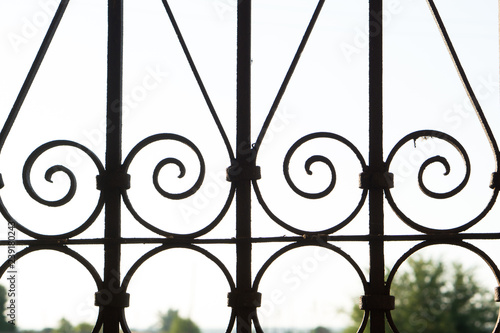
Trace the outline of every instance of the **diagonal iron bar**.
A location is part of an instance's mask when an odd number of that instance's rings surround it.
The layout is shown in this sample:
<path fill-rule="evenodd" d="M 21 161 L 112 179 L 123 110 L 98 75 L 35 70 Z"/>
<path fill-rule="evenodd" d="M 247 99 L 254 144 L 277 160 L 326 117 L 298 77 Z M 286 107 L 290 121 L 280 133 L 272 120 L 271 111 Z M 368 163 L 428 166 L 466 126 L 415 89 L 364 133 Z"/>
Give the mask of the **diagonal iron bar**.
<path fill-rule="evenodd" d="M 470 83 L 449 35 L 443 21 L 433 0 L 427 0 L 429 6 L 443 38 L 447 48 L 468 96 L 479 118 L 481 124 L 486 132 L 487 138 L 493 150 L 496 162 L 496 171 L 500 170 L 500 154 L 498 145 L 491 129 L 489 125 L 479 102 Z"/>
<path fill-rule="evenodd" d="M 235 160 L 231 145 L 226 133 L 219 118 L 217 114 L 214 106 L 211 100 L 199 73 L 185 41 L 178 25 L 176 21 L 173 13 L 169 5 L 167 0 L 162 0 L 163 4 L 183 50 L 189 64 L 197 82 L 201 91 L 212 116 L 221 135 L 228 151 L 231 160 Z"/>
<path fill-rule="evenodd" d="M 4 125 L 0 134 L 0 151 L 1 151 L 17 117 L 27 95 L 30 89 L 44 58 L 51 43 L 70 0 L 61 0 L 57 10 L 46 34 L 42 42 L 41 46 L 29 71 L 27 76 Z"/>
<path fill-rule="evenodd" d="M 310 36 L 314 28 L 316 22 L 321 12 L 325 0 L 320 0 L 310 21 L 305 33 L 289 68 L 271 108 L 260 132 L 255 144 L 255 151 L 257 152 L 269 127 L 271 122 L 284 94 L 296 68 L 302 54 L 302 53 L 306 46 Z"/>

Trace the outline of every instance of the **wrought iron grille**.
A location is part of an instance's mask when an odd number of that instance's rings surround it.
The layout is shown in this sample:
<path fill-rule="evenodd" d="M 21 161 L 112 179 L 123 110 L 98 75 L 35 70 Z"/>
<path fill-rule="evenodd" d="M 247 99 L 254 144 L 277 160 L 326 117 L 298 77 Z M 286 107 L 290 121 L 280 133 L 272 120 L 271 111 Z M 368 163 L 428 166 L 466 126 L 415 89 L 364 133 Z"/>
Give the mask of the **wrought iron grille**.
<path fill-rule="evenodd" d="M 100 308 L 93 332 L 130 332 L 125 309 L 134 301 L 134 294 L 128 294 L 128 287 L 138 269 L 151 258 L 167 250 L 179 248 L 199 253 L 216 264 L 228 282 L 227 301 L 231 309 L 226 332 L 263 332 L 258 313 L 262 298 L 259 287 L 267 271 L 278 258 L 299 248 L 314 247 L 329 250 L 344 259 L 356 272 L 362 285 L 361 308 L 365 313 L 358 332 L 363 332 L 370 321 L 370 332 L 384 332 L 387 321 L 394 332 L 398 330 L 391 317 L 396 295 L 391 295 L 391 284 L 401 265 L 413 254 L 424 248 L 442 244 L 460 247 L 472 252 L 487 263 L 496 279 L 500 282 L 500 272 L 494 260 L 472 241 L 485 240 L 496 243 L 500 237 L 499 232 L 470 232 L 472 228 L 484 221 L 494 206 L 500 186 L 498 145 L 437 8 L 433 0 L 426 0 L 473 108 L 491 146 L 493 160 L 491 182 L 491 191 L 485 207 L 475 216 L 457 226 L 441 228 L 410 217 L 393 191 L 397 189 L 391 166 L 397 154 L 406 145 L 428 139 L 441 141 L 451 146 L 464 162 L 464 175 L 458 186 L 447 191 L 436 190 L 425 181 L 425 171 L 439 164 L 450 174 L 451 165 L 446 158 L 438 155 L 425 159 L 418 169 L 418 187 L 431 200 L 449 199 L 458 195 L 468 186 L 472 164 L 464 147 L 458 140 L 443 131 L 431 129 L 417 130 L 403 137 L 384 156 L 383 131 L 383 0 L 370 0 L 366 17 L 369 26 L 368 81 L 368 154 L 367 159 L 357 146 L 342 135 L 326 131 L 311 133 L 296 140 L 283 157 L 281 175 L 296 195 L 307 201 L 323 199 L 332 194 L 340 178 L 330 157 L 317 154 L 307 158 L 304 167 L 310 176 L 313 163 L 327 166 L 330 179 L 326 187 L 318 191 L 303 190 L 294 180 L 292 159 L 297 152 L 316 140 L 327 140 L 341 145 L 355 158 L 359 183 L 359 198 L 350 213 L 324 228 L 309 230 L 307 220 L 300 224 L 278 216 L 260 184 L 269 174 L 259 166 L 260 149 L 310 38 L 327 0 L 316 1 L 314 10 L 277 94 L 254 141 L 251 132 L 252 0 L 237 1 L 236 104 L 234 118 L 236 122 L 236 142 L 230 139 L 211 98 L 168 0 L 160 1 L 173 29 L 222 141 L 212 143 L 224 145 L 227 153 L 227 198 L 218 212 L 204 227 L 187 233 L 170 231 L 168 223 L 158 226 L 136 208 L 129 191 L 138 185 L 129 172 L 133 164 L 148 147 L 159 142 L 174 142 L 190 149 L 195 166 L 185 164 L 182 157 L 166 157 L 155 165 L 152 176 L 153 185 L 165 200 L 179 203 L 198 192 L 206 180 L 207 170 L 204 152 L 191 140 L 174 131 L 151 135 L 138 143 L 123 157 L 122 153 L 123 135 L 124 0 L 108 0 L 108 8 L 106 113 L 106 144 L 104 160 L 86 146 L 73 140 L 60 139 L 41 144 L 27 158 L 22 169 L 22 181 L 29 196 L 41 205 L 59 208 L 71 203 L 77 191 L 77 178 L 69 167 L 55 164 L 46 171 L 45 178 L 49 183 L 58 172 L 69 178 L 69 190 L 59 198 L 52 200 L 44 199 L 32 186 L 32 170 L 36 162 L 53 149 L 69 147 L 92 161 L 96 169 L 98 198 L 89 216 L 73 230 L 52 234 L 29 227 L 11 212 L 9 199 L 3 194 L 14 180 L 3 178 L 0 210 L 15 239 L 3 239 L 0 244 L 9 249 L 14 245 L 23 248 L 3 262 L 0 271 L 4 276 L 19 262 L 34 252 L 45 250 L 58 251 L 74 259 L 88 271 L 95 282 L 95 305 Z M 70 1 L 61 0 L 31 67 L 0 134 L 0 148 L 4 148 L 46 55 Z M 178 167 L 182 179 L 189 168 L 199 168 L 190 190 L 177 192 L 166 190 L 161 180 L 162 168 L 172 165 Z M 285 236 L 255 236 L 252 232 L 253 204 L 260 207 L 282 229 Z M 123 208 L 143 227 L 156 235 L 151 237 L 126 237 L 122 236 Z M 341 246 L 348 244 L 366 244 L 369 249 L 369 274 L 365 273 L 359 264 Z M 124 248 L 138 244 L 153 245 L 153 249 L 141 255 L 126 271 L 123 267 L 121 253 Z M 413 232 L 406 234 L 386 233 L 384 212 L 389 207 Z M 386 245 L 390 242 L 415 244 L 397 259 L 386 277 Z M 273 244 L 280 247 L 256 269 L 252 266 L 253 248 L 261 244 Z M 208 248 L 207 246 L 229 245 L 235 252 L 234 273 Z M 102 272 L 78 250 L 89 245 L 101 246 L 104 263 Z M 227 237 L 210 237 L 211 233 L 225 219 L 229 219 L 228 212 L 235 215 L 234 234 Z M 360 233 L 340 232 L 364 214 L 369 218 L 368 228 Z M 88 238 L 80 236 L 103 216 L 103 237 Z M 312 210 L 307 219 L 325 219 L 334 212 L 319 216 Z M 498 286 L 495 301 L 500 301 Z M 498 322 L 493 332 L 500 332 Z M 168 151 L 161 151 L 169 156 L 174 156 Z"/>

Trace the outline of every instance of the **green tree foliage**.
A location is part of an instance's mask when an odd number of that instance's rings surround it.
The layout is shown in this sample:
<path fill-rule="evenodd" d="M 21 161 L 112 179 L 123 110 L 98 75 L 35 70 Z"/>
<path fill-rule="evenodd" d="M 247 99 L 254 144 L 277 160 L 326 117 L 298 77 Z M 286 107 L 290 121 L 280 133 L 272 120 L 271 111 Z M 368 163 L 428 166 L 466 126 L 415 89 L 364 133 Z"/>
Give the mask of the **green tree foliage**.
<path fill-rule="evenodd" d="M 0 285 L 0 332 L 12 332 L 16 330 L 16 329 L 15 325 L 10 324 L 7 322 L 7 318 L 5 314 L 7 300 L 7 292 L 6 288 L 2 285 Z"/>
<path fill-rule="evenodd" d="M 87 323 L 81 323 L 77 325 L 74 328 L 73 332 L 76 333 L 91 333 L 94 327 L 94 325 Z"/>
<path fill-rule="evenodd" d="M 188 318 L 184 318 L 180 317 L 177 310 L 169 309 L 166 313 L 160 314 L 160 333 L 199 333 L 201 332 L 199 328 L 192 320 Z"/>
<path fill-rule="evenodd" d="M 89 323 L 82 322 L 74 326 L 67 319 L 64 318 L 60 319 L 57 328 L 45 328 L 41 330 L 21 330 L 20 333 L 90 333 L 93 331 L 94 325 Z M 102 333 L 103 329 L 101 327 L 100 333 Z M 4 333 L 1 330 L 0 333 Z"/>
<path fill-rule="evenodd" d="M 430 259 L 426 260 L 421 258 L 414 259 L 410 258 L 407 262 L 410 270 L 397 273 L 392 284 L 390 293 L 396 297 L 395 310 L 390 312 L 398 330 L 402 333 L 491 333 L 498 314 L 498 308 L 495 304 L 492 292 L 479 285 L 475 278 L 472 270 L 467 270 L 460 264 L 456 263 L 449 265 Z M 342 333 L 352 333 L 356 332 L 364 314 L 356 305 L 351 314 L 353 324 Z M 393 332 L 387 324 L 386 332 Z M 364 331 L 369 333 L 369 327 Z"/>
<path fill-rule="evenodd" d="M 60 319 L 58 327 L 53 331 L 56 333 L 73 333 L 73 328 L 72 324 L 69 321 L 64 318 Z"/>
<path fill-rule="evenodd" d="M 172 325 L 171 329 L 169 333 L 200 333 L 200 329 L 198 327 L 191 319 L 187 319 L 179 317 L 176 317 L 173 322 Z"/>
<path fill-rule="evenodd" d="M 310 333 L 333 333 L 328 329 L 324 327 L 320 326 L 310 331 Z"/>

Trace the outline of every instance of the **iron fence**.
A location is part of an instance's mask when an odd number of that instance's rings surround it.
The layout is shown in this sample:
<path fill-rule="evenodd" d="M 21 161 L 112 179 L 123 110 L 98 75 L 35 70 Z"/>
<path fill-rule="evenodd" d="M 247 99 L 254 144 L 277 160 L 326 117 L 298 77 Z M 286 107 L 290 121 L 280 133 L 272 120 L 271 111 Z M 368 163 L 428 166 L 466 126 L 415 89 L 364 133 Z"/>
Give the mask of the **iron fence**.
<path fill-rule="evenodd" d="M 59 199 L 47 200 L 37 193 L 31 183 L 33 165 L 45 154 L 54 148 L 71 147 L 90 159 L 97 169 L 96 186 L 99 196 L 91 213 L 80 225 L 70 231 L 54 234 L 40 232 L 26 226 L 13 215 L 3 196 L 0 200 L 0 210 L 12 233 L 26 238 L 4 239 L 0 244 L 8 249 L 15 245 L 23 248 L 4 262 L 0 269 L 4 277 L 23 257 L 40 250 L 55 250 L 73 258 L 88 270 L 96 284 L 95 305 L 100 309 L 93 332 L 129 332 L 125 310 L 135 298 L 127 292 L 129 285 L 140 266 L 156 255 L 170 249 L 179 248 L 195 251 L 215 263 L 228 281 L 228 306 L 232 309 L 226 330 L 240 332 L 263 331 L 257 309 L 261 306 L 262 298 L 259 287 L 266 272 L 279 257 L 296 249 L 311 246 L 330 250 L 346 260 L 354 269 L 362 285 L 361 308 L 365 313 L 358 332 L 364 331 L 369 321 L 372 332 L 384 332 L 387 321 L 394 332 L 399 332 L 390 315 L 396 301 L 391 292 L 391 284 L 401 265 L 413 254 L 424 248 L 444 244 L 464 248 L 485 261 L 499 282 L 500 271 L 489 255 L 471 242 L 475 240 L 497 241 L 500 237 L 498 232 L 470 232 L 471 228 L 482 222 L 494 207 L 499 187 L 498 167 L 500 162 L 498 145 L 437 8 L 433 0 L 427 2 L 479 121 L 490 144 L 494 163 L 491 179 L 491 192 L 488 202 L 479 214 L 459 226 L 443 229 L 429 226 L 410 217 L 393 195 L 393 188 L 397 188 L 391 166 L 396 155 L 406 144 L 423 139 L 439 140 L 449 144 L 463 160 L 465 176 L 454 189 L 443 191 L 433 190 L 425 181 L 424 173 L 431 165 L 440 164 L 449 173 L 451 167 L 447 159 L 441 156 L 432 156 L 419 166 L 418 185 L 424 194 L 433 200 L 446 199 L 456 196 L 468 185 L 472 167 L 467 151 L 457 139 L 439 130 L 419 130 L 406 135 L 385 156 L 383 149 L 383 0 L 370 0 L 367 17 L 369 28 L 369 115 L 368 159 L 355 145 L 343 136 L 330 132 L 315 132 L 298 139 L 288 150 L 283 161 L 282 176 L 295 194 L 307 200 L 321 199 L 331 194 L 338 181 L 334 164 L 328 156 L 311 155 L 305 163 L 305 170 L 312 175 L 311 166 L 316 163 L 324 164 L 329 171 L 330 181 L 322 191 L 305 191 L 293 181 L 291 160 L 296 152 L 314 140 L 327 139 L 344 146 L 355 158 L 359 172 L 359 200 L 352 211 L 340 221 L 318 231 L 298 226 L 275 213 L 259 183 L 266 176 L 257 163 L 260 149 L 319 18 L 326 0 L 319 0 L 277 94 L 253 144 L 251 127 L 252 0 L 237 1 L 236 108 L 236 139 L 234 146 L 217 112 L 168 1 L 161 1 L 227 152 L 227 180 L 230 184 L 225 202 L 214 218 L 201 229 L 186 233 L 170 231 L 151 222 L 136 207 L 128 191 L 136 185 L 129 172 L 132 164 L 147 147 L 158 142 L 176 142 L 188 148 L 194 154 L 199 172 L 190 189 L 183 192 L 170 192 L 161 185 L 160 174 L 165 165 L 175 165 L 180 171 L 180 179 L 186 174 L 186 167 L 180 158 L 166 157 L 157 164 L 152 175 L 153 186 L 165 199 L 180 202 L 199 191 L 207 177 L 203 151 L 193 142 L 181 135 L 166 132 L 146 137 L 132 148 L 124 158 L 122 152 L 124 37 L 123 0 L 108 0 L 107 81 L 106 144 L 104 161 L 94 152 L 83 144 L 70 140 L 56 140 L 41 144 L 27 158 L 22 171 L 23 184 L 30 197 L 42 205 L 57 208 L 70 203 L 77 191 L 77 178 L 69 168 L 60 164 L 50 167 L 44 175 L 49 182 L 56 173 L 63 173 L 69 178 L 69 190 Z M 28 95 L 70 1 L 61 0 L 38 52 L 0 134 L 0 149 L 4 146 Z M 252 203 L 259 206 L 288 235 L 255 237 L 252 232 Z M 145 228 L 155 233 L 156 237 L 122 237 L 122 211 L 123 207 Z M 368 244 L 369 249 L 369 272 L 367 276 L 360 266 L 340 245 L 348 243 Z M 125 271 L 122 266 L 121 249 L 134 244 L 155 245 L 154 249 L 144 254 Z M 407 234 L 392 234 L 385 231 L 384 210 L 388 206 L 414 232 Z M 399 258 L 386 276 L 386 245 L 390 242 L 417 242 Z M 264 242 L 283 246 L 271 255 L 256 272 L 252 272 L 253 247 Z M 204 245 L 231 245 L 235 251 L 235 269 L 234 273 Z M 211 238 L 210 234 L 231 211 L 231 205 L 235 210 L 235 234 L 225 238 Z M 72 246 L 101 245 L 105 268 L 100 272 L 91 261 Z M 369 223 L 365 234 L 347 234 L 338 232 L 362 215 L 363 208 L 367 210 Z M 78 237 L 98 220 L 104 215 L 104 235 L 97 238 Z M 2 188 L 8 187 L 12 180 L 3 178 Z M 311 212 L 310 219 L 319 218 Z M 497 322 L 494 332 L 500 332 Z"/>

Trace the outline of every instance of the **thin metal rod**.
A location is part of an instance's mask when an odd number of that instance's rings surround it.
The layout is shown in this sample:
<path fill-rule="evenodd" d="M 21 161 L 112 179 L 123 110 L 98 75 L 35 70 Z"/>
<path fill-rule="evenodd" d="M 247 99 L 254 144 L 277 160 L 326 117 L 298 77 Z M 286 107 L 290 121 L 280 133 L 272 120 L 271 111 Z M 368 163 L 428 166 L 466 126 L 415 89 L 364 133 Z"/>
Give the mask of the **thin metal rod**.
<path fill-rule="evenodd" d="M 428 241 L 439 241 L 445 243 L 454 242 L 458 242 L 466 240 L 476 240 L 495 241 L 500 239 L 500 233 L 449 233 L 443 234 L 420 234 L 398 235 L 380 235 L 376 236 L 364 235 L 338 235 L 324 236 L 324 240 L 330 242 L 368 242 L 374 240 L 382 240 L 386 242 Z M 171 239 L 159 238 L 121 238 L 115 241 L 121 244 L 159 244 L 168 245 L 207 244 L 234 245 L 238 241 L 234 238 L 226 238 L 220 239 L 198 238 L 194 239 L 184 238 L 175 238 Z M 16 245 L 41 246 L 86 245 L 93 245 L 113 242 L 108 240 L 100 238 L 94 239 L 68 239 L 54 238 L 52 239 L 24 239 L 16 240 Z M 251 243 L 255 244 L 260 243 L 283 243 L 304 242 L 311 241 L 301 236 L 282 236 L 278 237 L 259 237 L 250 239 Z M 0 240 L 0 246 L 6 246 L 10 245 L 9 240 Z"/>
<path fill-rule="evenodd" d="M 122 79 L 123 57 L 123 0 L 109 0 L 108 5 L 108 67 L 107 90 L 107 122 L 106 145 L 106 174 L 110 176 L 121 172 L 122 154 L 121 150 L 122 138 Z M 112 299 L 120 291 L 120 244 L 119 240 L 121 236 L 121 193 L 118 187 L 105 187 L 103 191 L 105 202 L 105 237 L 106 241 L 104 245 L 105 256 L 104 269 L 104 287 Z M 120 307 L 103 306 L 104 333 L 119 333 L 121 312 Z"/>
<path fill-rule="evenodd" d="M 255 162 L 251 146 L 251 0 L 242 0 L 238 2 L 237 17 L 237 128 L 236 139 L 237 143 L 236 162 L 241 170 L 249 170 Z M 236 285 L 238 294 L 248 294 L 252 291 L 251 264 L 252 252 L 251 233 L 251 180 L 241 179 L 236 182 L 236 253 L 237 257 L 236 268 Z M 237 318 L 237 333 L 251 333 L 251 319 L 255 314 L 255 308 L 237 305 L 235 309 Z"/>
<path fill-rule="evenodd" d="M 222 137 L 228 151 L 231 160 L 233 160 L 234 156 L 230 142 L 217 114 L 215 109 L 203 82 L 190 53 L 182 34 L 167 0 L 162 0 L 163 4 L 183 50 L 187 60 L 189 64 L 197 82 L 207 105 L 211 114 Z"/>
<path fill-rule="evenodd" d="M 370 0 L 369 5 L 369 24 L 370 28 L 369 45 L 369 167 L 372 173 L 381 173 L 385 172 L 383 153 L 383 118 L 382 114 L 383 108 L 383 66 L 383 26 L 382 22 L 383 0 Z M 385 279 L 384 242 L 380 239 L 373 239 L 369 241 L 370 261 L 370 273 L 369 271 L 370 284 L 369 293 L 377 297 L 385 294 Z M 382 188 L 371 188 L 369 192 L 369 232 L 370 236 L 384 235 L 384 196 Z M 383 310 L 373 309 L 370 313 L 370 322 L 371 332 L 380 333 L 385 332 L 385 314 Z"/>
<path fill-rule="evenodd" d="M 10 132 L 27 95 L 30 89 L 40 67 L 64 14 L 70 0 L 62 0 L 59 5 L 46 34 L 43 40 L 40 48 L 29 71 L 27 76 L 10 112 L 8 117 L 0 133 L 0 150 L 2 149 L 5 143 L 6 139 Z"/>
<path fill-rule="evenodd" d="M 284 79 L 277 95 L 270 110 L 257 139 L 255 145 L 255 152 L 258 152 L 259 148 L 268 129 L 276 111 L 286 90 L 296 68 L 302 54 L 302 53 L 306 46 L 310 36 L 314 28 L 316 22 L 321 12 L 325 0 L 320 0 L 317 6 L 304 35 L 300 44 L 298 48 L 287 73 Z"/>
<path fill-rule="evenodd" d="M 496 171 L 500 171 L 500 153 L 497 142 L 489 125 L 479 102 L 470 83 L 449 35 L 436 6 L 433 0 L 427 0 L 429 6 L 444 40 L 451 57 L 468 96 L 476 112 L 486 134 L 492 148 L 496 161 Z"/>

